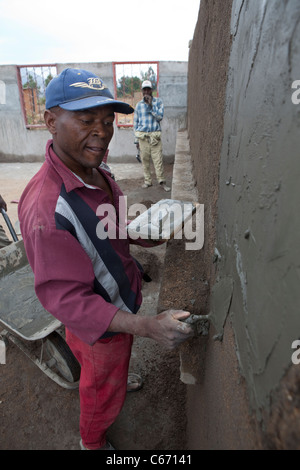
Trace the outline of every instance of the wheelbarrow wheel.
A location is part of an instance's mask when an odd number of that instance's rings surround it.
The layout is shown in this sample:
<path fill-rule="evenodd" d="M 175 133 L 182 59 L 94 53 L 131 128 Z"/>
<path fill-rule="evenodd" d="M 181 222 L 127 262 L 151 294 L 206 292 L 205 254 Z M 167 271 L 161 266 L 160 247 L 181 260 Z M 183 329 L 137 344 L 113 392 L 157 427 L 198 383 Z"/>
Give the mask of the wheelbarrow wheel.
<path fill-rule="evenodd" d="M 63 377 L 70 382 L 77 382 L 80 377 L 80 365 L 77 360 L 74 356 L 71 350 L 62 336 L 54 330 L 47 338 L 46 341 L 46 347 L 47 351 L 51 358 L 48 362 L 54 365 Z"/>

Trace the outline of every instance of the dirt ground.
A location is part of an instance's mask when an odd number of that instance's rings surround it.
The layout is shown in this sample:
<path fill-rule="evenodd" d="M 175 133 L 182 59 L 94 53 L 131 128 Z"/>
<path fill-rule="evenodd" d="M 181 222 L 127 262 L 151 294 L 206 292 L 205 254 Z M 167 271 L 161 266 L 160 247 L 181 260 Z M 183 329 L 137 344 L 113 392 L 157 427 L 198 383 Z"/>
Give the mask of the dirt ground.
<path fill-rule="evenodd" d="M 11 342 L 6 350 L 6 364 L 0 364 L 0 450 L 79 450 L 79 402 L 78 389 L 70 390 L 63 388 L 52 381 Z M 124 407 L 120 415 L 109 431 L 109 438 L 118 450 L 185 450 L 185 386 L 179 379 L 179 352 L 168 352 L 149 339 L 135 338 L 130 369 L 141 374 L 144 380 L 144 387 L 137 393 L 128 393 Z M 129 165 L 111 165 L 117 180 L 124 193 L 128 195 L 128 205 L 139 202 L 148 206 L 161 199 L 170 197 L 170 193 L 166 193 L 156 184 L 146 190 L 141 188 L 143 180 L 141 166 L 137 161 Z M 139 315 L 155 315 L 158 300 L 165 250 L 165 245 L 156 248 L 144 249 L 133 247 L 132 253 L 142 264 L 153 280 L 149 283 L 144 283 L 143 290 L 144 301 Z M 11 201 L 18 200 L 29 178 L 37 171 L 39 164 L 0 164 L 0 193 L 8 204 L 8 213 L 13 223 L 17 221 L 17 204 Z M 170 186 L 172 177 L 172 164 L 165 164 L 167 182 Z"/>

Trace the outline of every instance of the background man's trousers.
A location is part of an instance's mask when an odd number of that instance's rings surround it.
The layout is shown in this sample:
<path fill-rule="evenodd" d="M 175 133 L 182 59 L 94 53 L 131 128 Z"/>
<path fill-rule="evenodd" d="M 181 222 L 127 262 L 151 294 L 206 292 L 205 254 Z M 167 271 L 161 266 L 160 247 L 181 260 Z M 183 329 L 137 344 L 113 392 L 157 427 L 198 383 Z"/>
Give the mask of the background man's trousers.
<path fill-rule="evenodd" d="M 152 181 L 150 167 L 151 159 L 152 159 L 158 183 L 165 183 L 166 181 L 164 174 L 164 170 L 162 154 L 162 143 L 160 139 L 155 142 L 157 143 L 151 143 L 150 138 L 146 137 L 143 139 L 139 139 L 140 155 L 142 161 L 144 173 L 144 178 L 145 184 L 150 185 L 152 184 Z"/>

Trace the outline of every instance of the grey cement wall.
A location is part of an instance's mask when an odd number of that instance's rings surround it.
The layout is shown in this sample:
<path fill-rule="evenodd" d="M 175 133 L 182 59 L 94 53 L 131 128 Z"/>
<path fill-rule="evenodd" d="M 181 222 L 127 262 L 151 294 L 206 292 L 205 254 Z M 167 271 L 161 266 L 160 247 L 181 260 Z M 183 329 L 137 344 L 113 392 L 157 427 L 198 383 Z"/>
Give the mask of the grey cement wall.
<path fill-rule="evenodd" d="M 291 86 L 293 81 L 300 77 L 300 5 L 297 0 L 251 1 L 234 0 L 231 29 L 234 39 L 230 58 L 223 146 L 221 155 L 217 246 L 221 256 L 219 266 L 219 281 L 233 286 L 232 304 L 228 313 L 233 326 L 241 371 L 247 382 L 251 405 L 256 411 L 269 405 L 270 394 L 276 387 L 286 371 L 291 365 L 291 344 L 300 334 L 299 264 L 300 260 L 298 202 L 300 198 L 300 160 L 299 109 L 291 102 Z M 216 283 L 214 315 L 220 330 L 226 314 L 220 307 L 221 296 Z"/>
<path fill-rule="evenodd" d="M 46 129 L 26 129 L 23 117 L 17 81 L 17 71 L 14 65 L 0 66 L 0 81 L 5 84 L 5 100 L 0 100 L 0 161 L 43 161 L 45 145 L 51 136 Z M 162 123 L 162 133 L 163 153 L 165 157 L 173 157 L 175 153 L 176 135 L 177 130 L 186 125 L 187 94 L 187 62 L 159 62 L 159 94 L 165 104 L 165 114 Z M 131 159 L 135 157 L 136 150 L 132 128 L 119 128 L 115 125 L 115 133 L 109 149 L 109 158 L 114 160 Z M 58 73 L 67 67 L 86 68 L 99 75 L 113 93 L 113 63 L 70 63 L 68 64 L 57 64 Z M 2 85 L 1 92 L 2 97 L 4 87 Z"/>
<path fill-rule="evenodd" d="M 300 4 L 298 0 L 233 0 L 231 12 L 223 11 L 231 3 L 218 0 L 202 0 L 189 61 L 188 130 L 200 202 L 206 204 L 206 222 L 213 235 L 206 239 L 203 256 L 210 285 L 209 307 L 212 323 L 205 359 L 205 371 L 198 385 L 188 389 L 188 432 L 189 448 L 219 448 L 246 449 L 250 448 L 299 449 L 300 413 L 299 401 L 300 381 L 300 366 L 292 363 L 292 342 L 300 337 L 299 252 L 299 236 L 300 162 L 299 158 L 300 138 L 300 106 L 292 103 L 292 82 L 300 79 Z M 223 76 L 224 69 L 227 73 L 226 93 L 222 87 L 214 87 L 217 96 L 213 97 L 213 86 L 208 82 Z M 211 109 L 203 92 L 197 103 L 193 103 L 194 90 L 204 88 L 211 99 Z M 224 46 L 231 39 L 230 56 L 225 46 L 222 57 L 217 46 L 221 47 L 222 33 Z M 195 266 L 195 272 L 203 274 L 203 266 Z M 216 189 L 212 192 L 207 186 L 214 183 Z M 201 109 L 205 110 L 205 124 Z M 199 362 L 204 360 L 202 350 Z"/>

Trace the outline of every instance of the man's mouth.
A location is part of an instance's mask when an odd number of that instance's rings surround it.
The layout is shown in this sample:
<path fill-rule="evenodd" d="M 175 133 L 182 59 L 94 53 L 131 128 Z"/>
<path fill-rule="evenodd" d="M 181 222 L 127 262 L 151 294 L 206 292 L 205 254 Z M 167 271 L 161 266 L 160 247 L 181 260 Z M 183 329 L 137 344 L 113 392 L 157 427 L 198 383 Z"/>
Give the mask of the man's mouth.
<path fill-rule="evenodd" d="M 95 153 L 98 153 L 96 154 L 103 152 L 107 151 L 106 150 L 104 147 L 96 146 L 87 146 L 88 151 Z"/>

